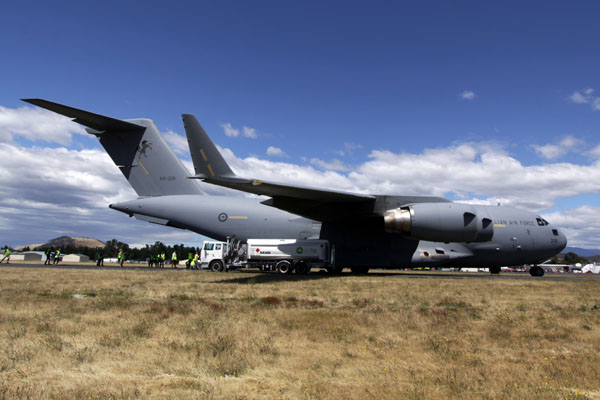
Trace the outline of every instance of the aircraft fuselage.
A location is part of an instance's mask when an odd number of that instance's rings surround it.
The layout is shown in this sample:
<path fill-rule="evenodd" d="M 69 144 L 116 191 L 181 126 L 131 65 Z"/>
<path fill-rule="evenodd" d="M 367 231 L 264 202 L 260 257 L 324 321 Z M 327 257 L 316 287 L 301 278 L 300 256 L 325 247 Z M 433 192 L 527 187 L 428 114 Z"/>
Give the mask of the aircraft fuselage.
<path fill-rule="evenodd" d="M 538 263 L 560 252 L 567 245 L 564 234 L 536 215 L 525 211 L 509 207 L 476 205 L 470 206 L 478 216 L 485 216 L 493 223 L 493 234 L 490 240 L 478 242 L 441 242 L 415 239 L 406 234 L 387 232 L 384 228 L 382 216 L 323 222 L 315 221 L 262 204 L 258 198 L 193 195 L 174 195 L 170 196 L 149 197 L 110 205 L 110 207 L 142 220 L 189 230 L 217 240 L 223 240 L 230 235 L 242 240 L 250 238 L 272 238 L 327 239 L 336 247 L 336 264 L 347 267 L 360 266 L 388 268 L 416 267 L 420 266 L 487 267 L 532 264 Z"/>

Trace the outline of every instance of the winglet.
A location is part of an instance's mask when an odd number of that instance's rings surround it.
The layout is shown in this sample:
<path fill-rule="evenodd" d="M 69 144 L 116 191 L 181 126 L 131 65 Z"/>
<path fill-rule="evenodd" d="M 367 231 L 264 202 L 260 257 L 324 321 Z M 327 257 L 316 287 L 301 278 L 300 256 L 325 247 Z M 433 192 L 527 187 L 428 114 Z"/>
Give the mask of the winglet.
<path fill-rule="evenodd" d="M 135 124 L 117 119 L 93 113 L 79 109 L 41 99 L 21 99 L 21 100 L 71 118 L 76 122 L 100 132 L 107 131 L 143 131 L 145 127 Z"/>
<path fill-rule="evenodd" d="M 207 134 L 197 120 L 193 114 L 183 114 L 182 117 L 197 179 L 198 178 L 235 177 L 235 175 Z"/>

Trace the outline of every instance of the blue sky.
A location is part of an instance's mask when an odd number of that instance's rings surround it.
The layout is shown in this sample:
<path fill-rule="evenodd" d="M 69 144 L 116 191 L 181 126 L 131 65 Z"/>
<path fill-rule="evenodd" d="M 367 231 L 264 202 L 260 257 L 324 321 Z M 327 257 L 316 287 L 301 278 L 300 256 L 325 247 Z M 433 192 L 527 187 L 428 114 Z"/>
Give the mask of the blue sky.
<path fill-rule="evenodd" d="M 49 148 L 65 148 L 75 151 L 99 148 L 95 139 L 71 131 L 70 141 L 59 142 L 53 134 L 25 134 L 15 131 L 13 119 L 25 105 L 19 98 L 39 97 L 118 118 L 151 117 L 163 133 L 183 134 L 180 113 L 194 113 L 219 146 L 232 151 L 232 162 L 256 159 L 269 163 L 267 175 L 286 181 L 285 169 L 298 167 L 306 172 L 303 183 L 321 187 L 328 170 L 347 182 L 338 189 L 407 191 L 445 195 L 454 199 L 493 203 L 499 201 L 545 213 L 564 226 L 575 245 L 600 248 L 599 189 L 595 182 L 600 170 L 600 93 L 598 49 L 600 4 L 596 2 L 280 2 L 176 2 L 160 5 L 108 2 L 19 2 L 3 8 L 0 27 L 2 49 L 0 105 L 6 118 L 0 117 L 0 139 L 27 154 Z M 447 157 L 468 145 L 475 154 L 465 153 L 465 167 L 438 182 L 439 173 L 422 165 L 428 150 L 437 149 L 439 162 L 459 162 Z M 411 169 L 405 158 L 413 159 L 414 175 L 388 167 L 389 177 L 370 174 L 375 164 L 390 160 Z M 13 207 L 0 204 L 0 222 L 14 226 Z M 97 204 L 99 214 L 119 225 L 132 223 Z M 36 203 L 36 193 L 22 199 L 19 190 L 4 189 L 3 196 Z M 110 232 L 91 229 L 70 234 L 111 239 Z M 491 154 L 501 158 L 496 170 L 479 162 Z M 35 228 L 35 208 L 31 209 L 31 226 L 40 236 L 56 234 Z M 430 179 L 442 193 L 430 193 L 422 181 Z M 572 221 L 592 222 L 594 231 L 584 230 Z M 520 164 L 509 177 L 504 162 Z M 224 125 L 240 132 L 237 137 L 226 136 Z M 6 241 L 11 230 L 0 228 L 0 241 Z M 126 195 L 126 183 L 120 182 L 117 192 Z M 190 241 L 190 235 L 165 239 Z M 383 157 L 383 150 L 401 158 Z M 24 230 L 15 242 L 26 241 Z M 143 240 L 153 241 L 152 229 Z M 243 132 L 253 132 L 254 138 L 246 138 Z M 13 165 L 2 166 L 10 175 Z M 564 173 L 561 180 L 550 179 Z"/>

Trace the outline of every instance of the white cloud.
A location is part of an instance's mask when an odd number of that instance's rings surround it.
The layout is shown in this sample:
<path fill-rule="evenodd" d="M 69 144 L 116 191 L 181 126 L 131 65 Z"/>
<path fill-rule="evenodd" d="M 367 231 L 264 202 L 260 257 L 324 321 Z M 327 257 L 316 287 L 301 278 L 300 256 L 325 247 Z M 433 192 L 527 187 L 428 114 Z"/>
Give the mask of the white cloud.
<path fill-rule="evenodd" d="M 232 123 L 227 122 L 227 123 L 221 125 L 224 130 L 225 135 L 229 137 L 238 137 L 239 133 L 240 133 L 239 129 L 234 129 L 231 124 Z"/>
<path fill-rule="evenodd" d="M 224 130 L 225 135 L 229 137 L 238 137 L 240 134 L 240 129 L 235 128 L 228 122 L 221 125 Z M 244 126 L 242 128 L 242 136 L 246 138 L 257 139 L 258 134 L 256 129 Z"/>
<path fill-rule="evenodd" d="M 228 148 L 218 148 L 235 172 L 241 176 L 351 192 L 381 194 L 451 196 L 465 202 L 514 206 L 538 212 L 552 208 L 558 198 L 600 193 L 600 159 L 581 165 L 564 162 L 549 162 L 539 165 L 524 165 L 496 143 L 464 143 L 444 148 L 426 149 L 418 153 L 396 153 L 385 150 L 372 150 L 367 161 L 356 166 L 350 166 L 338 160 L 327 161 L 312 159 L 310 165 L 262 159 L 256 156 L 239 158 Z M 151 243 L 156 240 L 189 242 L 198 236 L 189 232 L 169 229 L 134 220 L 107 208 L 109 203 L 136 198 L 135 194 L 108 155 L 101 149 L 74 150 L 65 148 L 26 147 L 13 143 L 4 143 L 0 148 L 0 236 L 14 240 L 13 245 L 41 242 L 63 234 L 97 237 L 102 240 L 115 238 L 132 243 Z M 585 206 L 548 215 L 548 220 L 559 227 L 566 226 L 571 246 L 598 247 L 599 230 L 591 231 L 587 227 L 600 225 L 600 209 Z M 208 193 L 247 196 L 241 192 L 202 183 Z M 564 138 L 561 145 L 576 148 L 578 138 Z M 167 132 L 165 137 L 183 147 L 182 137 L 173 139 L 176 134 Z M 589 152 L 600 156 L 600 145 Z M 187 168 L 193 170 L 191 162 L 183 161 Z"/>
<path fill-rule="evenodd" d="M 264 160 L 255 157 L 239 158 L 229 149 L 223 149 L 222 153 L 227 161 L 241 176 L 354 192 L 380 194 L 448 196 L 489 204 L 511 205 L 538 212 L 553 206 L 557 198 L 587 193 L 598 193 L 600 189 L 600 160 L 587 166 L 568 163 L 554 163 L 526 166 L 510 155 L 501 147 L 484 143 L 466 143 L 446 148 L 428 149 L 419 154 L 403 153 L 399 154 L 384 150 L 375 150 L 370 153 L 370 160 L 344 173 L 340 170 L 327 169 L 323 171 L 310 166 Z M 315 165 L 323 166 L 317 160 Z"/>
<path fill-rule="evenodd" d="M 532 145 L 535 151 L 541 156 L 548 159 L 555 159 L 561 157 L 570 152 L 577 151 L 581 149 L 585 144 L 583 140 L 576 138 L 572 136 L 566 136 L 557 144 L 536 145 Z"/>
<path fill-rule="evenodd" d="M 326 170 L 341 171 L 351 171 L 351 166 L 345 163 L 338 159 L 334 159 L 330 161 L 324 161 L 317 158 L 311 158 L 310 163 L 318 167 Z"/>
<path fill-rule="evenodd" d="M 599 145 L 587 152 L 585 153 L 589 156 L 595 158 L 600 158 L 600 145 Z"/>
<path fill-rule="evenodd" d="M 476 95 L 473 91 L 467 90 L 466 90 L 461 93 L 460 93 L 459 97 L 464 100 L 473 100 L 476 96 Z"/>
<path fill-rule="evenodd" d="M 180 155 L 187 156 L 190 154 L 188 142 L 186 137 L 178 134 L 172 131 L 168 131 L 162 134 L 163 137 L 168 144 L 175 153 Z"/>
<path fill-rule="evenodd" d="M 137 196 L 108 155 L 101 149 L 72 150 L 65 148 L 22 147 L 16 144 L 6 143 L 0 146 L 0 222 L 0 238 L 7 244 L 14 246 L 44 242 L 57 236 L 66 235 L 94 237 L 104 241 L 114 238 L 127 242 L 153 243 L 156 239 L 167 243 L 196 242 L 198 235 L 187 231 L 175 230 L 135 220 L 108 208 L 109 203 L 133 199 Z"/>
<path fill-rule="evenodd" d="M 598 241 L 600 234 L 600 207 L 585 206 L 581 206 L 573 209 L 563 210 L 551 213 L 541 215 L 555 226 L 559 226 L 564 232 L 568 239 L 568 246 L 595 249 L 600 249 L 600 244 Z"/>
<path fill-rule="evenodd" d="M 7 108 L 0 106 L 0 142 L 13 142 L 13 136 L 20 136 L 31 141 L 41 141 L 57 143 L 64 145 L 70 144 L 72 139 L 72 134 L 87 134 L 83 128 L 66 117 L 40 108 L 21 107 L 15 109 Z"/>
<path fill-rule="evenodd" d="M 255 139 L 258 137 L 256 129 L 247 127 L 248 126 L 243 126 L 242 130 L 243 132 L 243 136 L 247 138 Z"/>
<path fill-rule="evenodd" d="M 596 111 L 600 111 L 600 97 L 594 95 L 595 90 L 592 88 L 587 88 L 580 91 L 575 91 L 569 96 L 569 100 L 574 103 L 579 104 L 589 104 L 592 109 Z"/>
<path fill-rule="evenodd" d="M 573 92 L 573 93 L 569 98 L 573 103 L 580 104 L 584 104 L 589 102 L 590 100 L 591 94 L 592 94 L 594 90 L 590 88 L 589 89 L 585 89 L 581 92 L 577 91 Z"/>
<path fill-rule="evenodd" d="M 285 152 L 281 149 L 277 147 L 271 146 L 269 146 L 266 151 L 266 154 L 270 156 L 283 157 L 287 156 L 286 155 Z"/>
<path fill-rule="evenodd" d="M 343 156 L 348 155 L 352 155 L 355 150 L 362 149 L 363 147 L 362 145 L 350 142 L 345 142 L 343 148 L 334 152 L 336 154 L 343 157 Z"/>

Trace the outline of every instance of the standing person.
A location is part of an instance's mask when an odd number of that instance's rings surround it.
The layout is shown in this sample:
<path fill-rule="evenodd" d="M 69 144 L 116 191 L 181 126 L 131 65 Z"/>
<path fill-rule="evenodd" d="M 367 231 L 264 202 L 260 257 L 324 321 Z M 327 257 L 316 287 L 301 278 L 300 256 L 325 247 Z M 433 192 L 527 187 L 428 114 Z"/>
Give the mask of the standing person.
<path fill-rule="evenodd" d="M 125 259 L 125 255 L 123 249 L 119 249 L 118 258 L 120 266 L 121 267 L 123 267 L 123 264 Z"/>
<path fill-rule="evenodd" d="M 97 259 L 97 266 L 104 266 L 103 261 L 104 257 L 103 250 L 101 250 L 98 252 Z"/>
<path fill-rule="evenodd" d="M 186 269 L 187 269 L 191 268 L 191 264 L 194 257 L 194 253 L 193 251 L 189 251 L 188 254 L 188 260 L 186 262 Z"/>
<path fill-rule="evenodd" d="M 171 261 L 171 266 L 172 268 L 176 268 L 177 263 L 178 265 L 178 260 L 176 251 L 175 250 L 172 252 Z"/>
<path fill-rule="evenodd" d="M 54 265 L 58 265 L 58 264 L 60 260 L 60 255 L 61 251 L 59 247 L 55 252 L 54 255 Z"/>
<path fill-rule="evenodd" d="M 44 263 L 44 265 L 50 265 L 51 259 L 51 248 L 47 248 L 45 251 L 46 259 Z"/>
<path fill-rule="evenodd" d="M 8 244 L 5 248 L 4 256 L 0 262 L 1 264 L 6 258 L 7 260 L 7 262 L 5 263 L 9 264 L 11 252 L 10 247 L 9 249 Z"/>
<path fill-rule="evenodd" d="M 53 246 L 52 246 L 50 250 L 49 256 L 48 265 L 52 265 L 54 260 L 55 252 L 56 252 Z"/>
<path fill-rule="evenodd" d="M 163 251 L 160 255 L 161 268 L 164 268 L 165 264 L 166 256 L 165 252 Z"/>
<path fill-rule="evenodd" d="M 198 269 L 197 265 L 198 259 L 198 252 L 195 252 L 191 263 L 191 268 L 196 270 Z"/>

